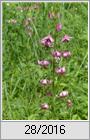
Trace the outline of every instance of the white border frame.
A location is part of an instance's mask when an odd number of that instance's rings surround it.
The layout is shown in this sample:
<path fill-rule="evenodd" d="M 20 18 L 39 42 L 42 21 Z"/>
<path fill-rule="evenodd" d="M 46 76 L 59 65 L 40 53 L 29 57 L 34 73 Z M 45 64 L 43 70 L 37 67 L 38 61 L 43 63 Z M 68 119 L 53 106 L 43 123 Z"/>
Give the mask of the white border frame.
<path fill-rule="evenodd" d="M 85 121 L 85 122 L 89 121 L 89 112 L 90 114 L 89 109 L 89 95 L 90 97 L 89 92 L 89 1 L 82 1 L 84 0 L 76 1 L 72 0 L 68 1 L 70 0 L 66 1 L 67 0 L 63 1 L 65 0 L 61 1 L 57 0 L 58 1 L 53 0 L 55 1 L 51 0 L 52 1 L 48 0 L 44 1 L 46 0 L 43 0 L 39 1 L 41 0 L 36 1 L 38 0 L 33 1 L 35 0 L 29 1 L 22 1 L 16 0 L 18 1 L 11 1 L 13 0 L 8 1 L 4 0 L 6 1 L 1 1 L 1 55 L 2 53 L 3 55 L 2 51 L 3 53 L 2 44 L 2 25 L 3 21 L 2 17 L 3 13 L 2 8 L 2 3 L 7 2 L 7 3 L 11 3 L 26 2 L 32 2 L 30 3 L 39 2 L 43 2 L 58 3 L 70 3 L 70 2 L 74 3 L 78 2 L 77 3 L 83 2 L 84 3 L 88 3 L 88 119 L 86 120 L 2 120 L 2 63 L 3 65 L 2 61 L 3 63 L 2 55 L 1 56 L 1 122 L 4 121 L 2 122 L 7 122 L 7 121 L 11 122 L 15 121 L 14 122 L 20 121 L 21 122 L 38 122 L 36 121 L 43 122 L 54 122 L 52 121 L 57 122 L 72 122 L 70 121 L 75 122 L 75 121 L 78 122 L 78 121 L 81 122 Z"/>

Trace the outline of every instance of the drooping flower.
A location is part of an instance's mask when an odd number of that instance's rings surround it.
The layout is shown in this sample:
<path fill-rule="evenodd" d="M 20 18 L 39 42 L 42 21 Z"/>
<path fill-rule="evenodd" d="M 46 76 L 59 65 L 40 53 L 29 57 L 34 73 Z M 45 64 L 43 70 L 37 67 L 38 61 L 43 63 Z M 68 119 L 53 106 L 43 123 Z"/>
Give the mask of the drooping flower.
<path fill-rule="evenodd" d="M 66 71 L 65 67 L 58 67 L 60 68 L 56 68 L 55 71 L 57 74 L 61 74 L 61 75 L 65 73 Z"/>
<path fill-rule="evenodd" d="M 52 42 L 53 44 L 54 40 L 51 36 L 52 35 L 49 35 L 45 37 L 41 40 L 41 44 L 42 44 L 47 47 L 52 47 Z"/>
<path fill-rule="evenodd" d="M 49 105 L 47 103 L 43 103 L 42 105 L 41 103 L 41 109 L 49 109 Z"/>
<path fill-rule="evenodd" d="M 27 18 L 23 21 L 25 22 L 23 23 L 25 27 L 29 25 L 32 20 L 31 18 Z"/>
<path fill-rule="evenodd" d="M 64 97 L 68 96 L 68 91 L 62 91 L 59 95 L 59 97 Z"/>
<path fill-rule="evenodd" d="M 46 95 L 46 96 L 50 96 L 48 97 L 52 96 L 52 93 L 51 92 L 47 92 Z"/>
<path fill-rule="evenodd" d="M 39 81 L 41 82 L 40 83 L 43 85 L 47 85 L 52 83 L 52 80 L 44 79 Z"/>
<path fill-rule="evenodd" d="M 15 19 L 11 19 L 7 21 L 9 22 L 7 23 L 16 24 L 17 22 L 17 20 Z"/>
<path fill-rule="evenodd" d="M 48 18 L 51 19 L 53 19 L 55 15 L 53 12 L 49 12 L 48 14 Z"/>
<path fill-rule="evenodd" d="M 57 24 L 56 27 L 56 31 L 58 31 L 59 32 L 62 28 L 62 24 Z"/>
<path fill-rule="evenodd" d="M 38 63 L 39 65 L 44 67 L 47 68 L 47 67 L 50 63 L 50 62 L 46 60 L 41 60 L 43 61 L 38 60 Z"/>
<path fill-rule="evenodd" d="M 63 51 L 62 54 L 63 57 L 66 58 L 71 56 L 71 52 L 69 51 Z"/>
<path fill-rule="evenodd" d="M 63 54 L 59 51 L 54 51 L 53 53 L 52 51 L 52 56 L 56 59 L 60 58 L 62 55 Z"/>
<path fill-rule="evenodd" d="M 62 16 L 61 13 L 57 13 L 56 16 L 59 20 Z"/>
<path fill-rule="evenodd" d="M 33 32 L 32 27 L 30 26 L 26 26 L 25 30 L 26 28 L 26 33 L 30 36 L 32 36 Z"/>
<path fill-rule="evenodd" d="M 72 107 L 73 104 L 71 100 L 69 100 L 71 99 L 67 100 L 67 107 Z"/>
<path fill-rule="evenodd" d="M 62 42 L 66 42 L 70 41 L 72 37 L 71 37 L 67 35 L 66 35 L 62 38 Z"/>

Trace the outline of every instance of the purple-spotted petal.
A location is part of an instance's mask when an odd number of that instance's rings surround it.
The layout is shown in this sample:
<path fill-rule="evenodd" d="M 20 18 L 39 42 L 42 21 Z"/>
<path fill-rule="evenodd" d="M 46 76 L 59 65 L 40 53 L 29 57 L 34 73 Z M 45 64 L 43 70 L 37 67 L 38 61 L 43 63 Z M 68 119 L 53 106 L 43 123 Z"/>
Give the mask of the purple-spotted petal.
<path fill-rule="evenodd" d="M 58 67 L 60 68 L 56 68 L 55 71 L 57 74 L 61 74 L 61 75 L 65 73 L 66 71 L 65 67 Z"/>
<path fill-rule="evenodd" d="M 52 35 L 49 35 L 45 37 L 41 40 L 41 44 L 42 44 L 47 47 L 51 47 L 51 46 L 54 41 L 54 39 L 50 36 Z"/>
<path fill-rule="evenodd" d="M 52 56 L 57 59 L 58 57 L 59 59 L 62 55 L 63 54 L 59 51 L 54 51 L 53 53 L 52 51 Z"/>
<path fill-rule="evenodd" d="M 72 37 L 71 37 L 67 35 L 66 35 L 62 38 L 62 42 L 66 42 L 70 41 Z"/>
<path fill-rule="evenodd" d="M 51 63 L 49 61 L 45 60 L 40 60 L 42 61 L 38 60 L 38 65 L 45 67 L 46 67 Z"/>

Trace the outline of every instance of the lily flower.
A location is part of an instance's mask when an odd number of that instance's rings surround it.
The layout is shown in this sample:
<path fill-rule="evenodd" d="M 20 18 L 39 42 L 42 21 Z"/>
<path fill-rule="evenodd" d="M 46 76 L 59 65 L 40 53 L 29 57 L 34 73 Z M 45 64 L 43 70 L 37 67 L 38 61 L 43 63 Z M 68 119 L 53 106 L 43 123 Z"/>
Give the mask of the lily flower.
<path fill-rule="evenodd" d="M 56 59 L 60 58 L 62 55 L 63 54 L 59 51 L 54 51 L 53 53 L 52 51 L 52 56 Z"/>
<path fill-rule="evenodd" d="M 53 47 L 51 46 L 54 41 L 54 39 L 50 36 L 52 35 L 49 35 L 45 37 L 41 40 L 41 44 L 42 44 L 47 47 Z"/>
<path fill-rule="evenodd" d="M 42 61 L 38 60 L 38 65 L 42 66 L 46 68 L 50 63 L 49 61 L 45 60 L 40 60 Z"/>
<path fill-rule="evenodd" d="M 41 109 L 49 109 L 49 105 L 47 103 L 43 103 L 42 105 L 41 103 Z"/>
<path fill-rule="evenodd" d="M 61 75 L 65 73 L 66 71 L 65 67 L 58 67 L 60 68 L 56 68 L 55 71 L 57 74 L 61 74 Z"/>
<path fill-rule="evenodd" d="M 71 56 L 71 52 L 69 51 L 64 51 L 63 53 L 62 51 L 62 55 L 65 59 L 66 58 Z"/>
<path fill-rule="evenodd" d="M 70 41 L 72 37 L 71 37 L 67 35 L 66 35 L 62 38 L 62 42 L 66 42 Z"/>
<path fill-rule="evenodd" d="M 59 97 L 64 97 L 68 96 L 68 91 L 62 91 L 59 95 Z"/>
<path fill-rule="evenodd" d="M 42 79 L 44 80 L 40 80 L 40 83 L 43 85 L 47 85 L 52 83 L 52 80 Z"/>

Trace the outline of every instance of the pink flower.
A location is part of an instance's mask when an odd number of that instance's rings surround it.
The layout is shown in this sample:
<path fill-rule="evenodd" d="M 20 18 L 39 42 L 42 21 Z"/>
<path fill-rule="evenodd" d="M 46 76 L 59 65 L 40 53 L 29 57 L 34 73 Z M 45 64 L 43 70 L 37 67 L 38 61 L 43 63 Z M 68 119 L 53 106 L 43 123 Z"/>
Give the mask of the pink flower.
<path fill-rule="evenodd" d="M 40 80 L 40 83 L 43 85 L 47 85 L 52 83 L 52 80 L 42 79 L 44 80 Z"/>
<path fill-rule="evenodd" d="M 42 44 L 47 47 L 53 47 L 51 46 L 54 41 L 54 39 L 50 36 L 52 35 L 49 35 L 45 37 L 41 40 L 41 44 Z"/>
<path fill-rule="evenodd" d="M 64 97 L 68 96 L 68 91 L 62 91 L 59 95 L 59 97 Z"/>
<path fill-rule="evenodd" d="M 73 104 L 71 100 L 69 99 L 67 102 L 67 107 L 72 107 Z"/>
<path fill-rule="evenodd" d="M 43 103 L 42 105 L 41 103 L 41 109 L 49 109 L 49 105 L 47 103 Z"/>
<path fill-rule="evenodd" d="M 61 57 L 62 55 L 63 54 L 59 51 L 54 51 L 53 53 L 52 51 L 52 56 L 56 59 Z"/>
<path fill-rule="evenodd" d="M 66 71 L 65 67 L 59 67 L 61 68 L 56 68 L 55 71 L 57 74 L 61 74 L 61 75 L 65 73 Z"/>
<path fill-rule="evenodd" d="M 62 38 L 62 42 L 67 42 L 71 40 L 69 39 L 73 38 L 67 35 L 66 35 Z"/>
<path fill-rule="evenodd" d="M 49 61 L 45 60 L 39 61 L 38 59 L 38 63 L 41 67 L 42 66 L 46 68 L 50 63 Z"/>
<path fill-rule="evenodd" d="M 62 25 L 61 24 L 57 24 L 56 27 L 56 31 L 60 31 L 62 29 Z"/>
<path fill-rule="evenodd" d="M 69 51 L 64 51 L 63 53 L 62 51 L 62 56 L 65 58 L 69 57 L 70 55 L 71 57 L 71 52 Z"/>

